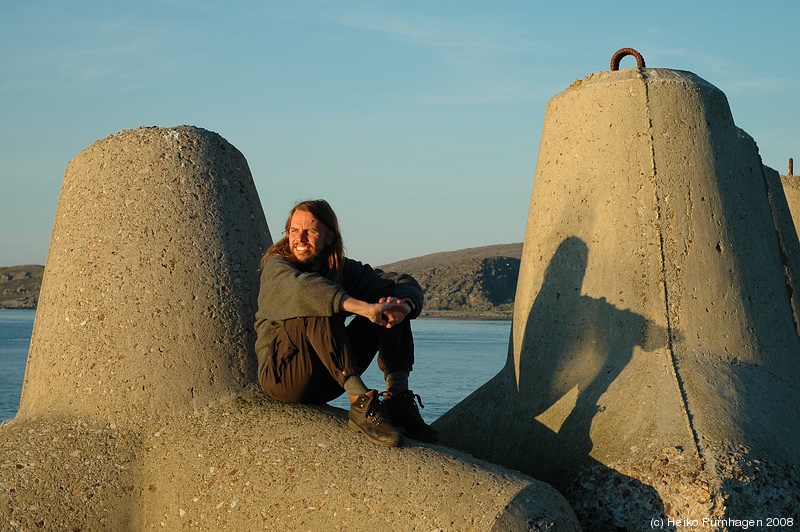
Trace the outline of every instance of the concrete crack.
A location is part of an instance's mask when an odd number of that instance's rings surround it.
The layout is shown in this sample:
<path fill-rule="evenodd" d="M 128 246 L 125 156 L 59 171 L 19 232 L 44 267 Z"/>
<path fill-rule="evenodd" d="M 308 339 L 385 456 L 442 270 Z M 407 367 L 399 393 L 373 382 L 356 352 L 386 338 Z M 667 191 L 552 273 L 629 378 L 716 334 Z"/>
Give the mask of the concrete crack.
<path fill-rule="evenodd" d="M 663 224 L 664 220 L 661 203 L 663 197 L 659 190 L 656 165 L 654 129 L 650 110 L 649 87 L 646 74 L 642 74 L 643 80 L 649 133 L 651 156 L 651 170 L 653 178 L 655 198 L 661 269 L 661 276 L 663 284 L 666 324 L 668 341 L 666 346 L 669 354 L 677 386 L 680 393 L 682 407 L 685 415 L 687 426 L 692 436 L 697 455 L 703 464 L 705 470 L 705 458 L 702 452 L 698 434 L 693 424 L 693 419 L 690 411 L 687 391 L 680 373 L 680 366 L 674 346 L 675 338 L 675 332 L 670 310 L 670 297 L 667 279 L 667 257 Z"/>

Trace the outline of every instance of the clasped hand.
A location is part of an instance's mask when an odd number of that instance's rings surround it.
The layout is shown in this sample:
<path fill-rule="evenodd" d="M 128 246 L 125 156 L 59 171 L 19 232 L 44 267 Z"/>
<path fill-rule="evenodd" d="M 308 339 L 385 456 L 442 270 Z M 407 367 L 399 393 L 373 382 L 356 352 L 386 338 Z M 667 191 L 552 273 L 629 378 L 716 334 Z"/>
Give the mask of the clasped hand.
<path fill-rule="evenodd" d="M 369 318 L 373 323 L 390 328 L 401 323 L 411 311 L 410 305 L 403 300 L 389 296 L 380 299 L 374 306 L 375 313 Z"/>
<path fill-rule="evenodd" d="M 381 298 L 377 303 L 369 303 L 346 295 L 342 303 L 342 309 L 346 312 L 355 314 L 365 317 L 375 324 L 389 328 L 394 326 L 400 324 L 411 311 L 411 307 L 409 303 L 398 298 L 390 296 Z"/>

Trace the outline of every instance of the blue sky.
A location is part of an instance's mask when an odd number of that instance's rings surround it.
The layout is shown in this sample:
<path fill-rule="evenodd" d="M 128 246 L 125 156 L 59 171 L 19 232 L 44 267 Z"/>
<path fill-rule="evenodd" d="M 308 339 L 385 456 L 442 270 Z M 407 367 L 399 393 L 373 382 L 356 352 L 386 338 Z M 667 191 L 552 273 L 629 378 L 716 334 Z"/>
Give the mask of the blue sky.
<path fill-rule="evenodd" d="M 165 1 L 5 0 L 0 15 L 0 266 L 45 262 L 63 173 L 69 160 L 96 140 L 136 126 L 194 125 L 217 132 L 245 153 L 274 239 L 279 235 L 289 208 L 300 199 L 326 197 L 339 215 L 349 256 L 375 265 L 434 252 L 523 240 L 546 101 L 578 79 L 606 69 L 615 50 L 630 46 L 643 53 L 648 66 L 691 71 L 720 88 L 728 97 L 736 124 L 756 139 L 764 163 L 786 174 L 789 156 L 800 161 L 800 1 L 674 1 L 670 2 L 568 1 L 239 1 L 169 0 Z M 628 57 L 621 67 L 634 65 Z"/>

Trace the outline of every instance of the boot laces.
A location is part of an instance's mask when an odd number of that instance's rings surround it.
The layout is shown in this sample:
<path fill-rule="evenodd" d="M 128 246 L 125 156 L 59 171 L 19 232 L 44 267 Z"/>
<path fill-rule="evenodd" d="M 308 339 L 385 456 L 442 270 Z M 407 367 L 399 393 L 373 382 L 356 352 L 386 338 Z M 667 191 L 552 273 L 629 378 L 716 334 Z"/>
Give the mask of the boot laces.
<path fill-rule="evenodd" d="M 366 417 L 371 420 L 374 424 L 379 425 L 385 421 L 385 413 L 381 401 L 381 396 L 385 396 L 387 392 L 378 393 L 371 399 L 367 408 Z"/>
<path fill-rule="evenodd" d="M 417 407 L 416 403 L 418 403 L 420 408 L 424 408 L 420 395 L 414 393 L 410 391 L 403 394 L 403 400 L 406 406 L 408 411 L 416 420 L 416 418 L 423 419 Z"/>

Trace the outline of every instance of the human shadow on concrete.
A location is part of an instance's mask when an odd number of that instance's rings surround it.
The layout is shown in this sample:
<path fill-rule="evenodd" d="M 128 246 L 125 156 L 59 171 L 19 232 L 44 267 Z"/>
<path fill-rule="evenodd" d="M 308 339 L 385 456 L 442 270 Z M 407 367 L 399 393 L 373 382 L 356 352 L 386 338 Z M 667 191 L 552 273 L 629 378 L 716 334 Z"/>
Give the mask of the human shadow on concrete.
<path fill-rule="evenodd" d="M 574 405 L 556 433 L 557 447 L 544 449 L 545 455 L 535 461 L 540 464 L 544 460 L 550 464 L 547 477 L 572 477 L 571 469 L 589 455 L 593 446 L 590 434 L 592 420 L 600 410 L 599 399 L 630 361 L 635 347 L 640 346 L 647 352 L 659 347 L 656 342 L 666 340 L 665 331 L 650 320 L 629 310 L 621 309 L 604 299 L 581 294 L 589 253 L 587 245 L 579 238 L 569 237 L 560 244 L 546 270 L 543 283 L 528 316 L 520 350 L 516 399 L 526 406 L 531 418 L 538 416 L 560 401 L 568 403 L 560 410 L 567 411 L 572 403 L 568 396 L 574 396 Z M 522 463 L 530 461 L 530 450 L 517 456 Z M 562 455 L 562 459 L 555 458 L 553 453 Z"/>
<path fill-rule="evenodd" d="M 643 316 L 617 307 L 605 299 L 581 294 L 589 256 L 588 246 L 578 237 L 568 237 L 559 245 L 546 269 L 542 284 L 526 320 L 520 347 L 519 368 L 515 371 L 514 346 L 510 345 L 506 364 L 498 374 L 435 422 L 434 426 L 442 433 L 442 443 L 467 451 L 476 456 L 525 473 L 551 484 L 567 496 L 582 521 L 618 526 L 626 517 L 615 509 L 601 506 L 628 499 L 622 507 L 635 500 L 639 513 L 634 519 L 663 515 L 663 504 L 655 489 L 604 465 L 590 456 L 593 446 L 590 431 L 594 417 L 601 410 L 600 399 L 630 361 L 637 345 L 648 352 L 666 344 L 667 336 L 665 330 Z M 564 418 L 555 431 L 536 418 L 543 414 L 555 418 Z M 608 493 L 608 489 L 620 489 L 620 494 Z"/>

